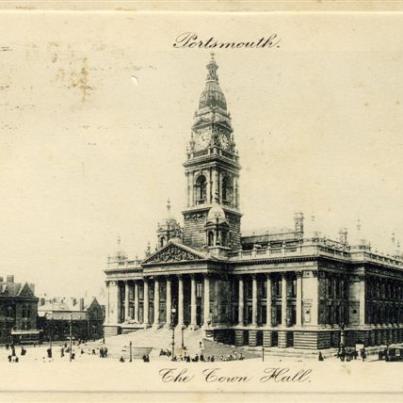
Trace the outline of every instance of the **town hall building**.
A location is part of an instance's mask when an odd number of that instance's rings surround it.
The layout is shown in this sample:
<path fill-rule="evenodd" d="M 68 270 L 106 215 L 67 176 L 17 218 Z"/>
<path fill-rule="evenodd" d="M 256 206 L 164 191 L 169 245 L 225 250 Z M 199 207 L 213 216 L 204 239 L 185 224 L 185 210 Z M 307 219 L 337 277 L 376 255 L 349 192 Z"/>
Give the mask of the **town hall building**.
<path fill-rule="evenodd" d="M 382 255 L 372 251 L 369 242 L 359 237 L 350 243 L 346 230 L 341 230 L 339 240 L 332 240 L 315 231 L 307 232 L 304 228 L 304 217 L 302 213 L 295 214 L 292 228 L 249 235 L 242 235 L 241 222 L 239 177 L 241 168 L 230 116 L 217 73 L 218 67 L 213 56 L 207 66 L 207 77 L 194 118 L 184 169 L 186 180 L 187 204 L 183 211 L 183 226 L 173 217 L 169 203 L 166 221 L 157 228 L 157 246 L 155 252 L 148 250 L 143 260 L 130 260 L 121 249 L 109 259 L 106 270 L 107 306 L 104 327 L 106 336 L 133 331 L 140 328 L 183 327 L 203 330 L 205 336 L 227 344 L 305 349 L 314 350 L 353 344 L 377 345 L 403 341 L 403 261 L 400 254 Z"/>

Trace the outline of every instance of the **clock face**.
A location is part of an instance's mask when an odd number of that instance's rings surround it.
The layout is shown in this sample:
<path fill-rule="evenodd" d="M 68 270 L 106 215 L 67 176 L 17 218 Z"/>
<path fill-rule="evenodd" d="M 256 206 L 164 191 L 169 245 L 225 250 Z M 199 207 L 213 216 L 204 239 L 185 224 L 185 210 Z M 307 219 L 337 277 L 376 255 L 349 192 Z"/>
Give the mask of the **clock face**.
<path fill-rule="evenodd" d="M 205 132 L 195 133 L 195 144 L 197 149 L 202 149 L 207 148 L 208 144 L 209 144 L 210 138 L 209 133 Z"/>

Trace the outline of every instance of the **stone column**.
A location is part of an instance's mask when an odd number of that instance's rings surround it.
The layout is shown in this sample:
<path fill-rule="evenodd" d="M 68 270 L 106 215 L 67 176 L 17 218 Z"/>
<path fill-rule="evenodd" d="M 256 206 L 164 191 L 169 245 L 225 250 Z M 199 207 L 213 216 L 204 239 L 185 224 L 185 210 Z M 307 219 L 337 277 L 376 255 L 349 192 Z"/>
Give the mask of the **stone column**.
<path fill-rule="evenodd" d="M 214 203 L 215 199 L 215 198 L 220 196 L 218 192 L 219 192 L 219 188 L 218 183 L 219 179 L 218 178 L 218 173 L 216 168 L 213 168 L 213 173 L 212 171 L 213 176 L 212 191 L 212 198 Z"/>
<path fill-rule="evenodd" d="M 138 281 L 135 281 L 134 288 L 135 295 L 134 296 L 134 320 L 137 324 L 139 320 L 139 314 L 138 316 L 139 310 L 139 286 Z"/>
<path fill-rule="evenodd" d="M 204 323 L 204 327 L 208 327 L 208 322 L 210 319 L 210 282 L 209 278 L 206 274 L 204 277 L 204 305 L 203 309 Z"/>
<path fill-rule="evenodd" d="M 195 178 L 195 174 L 194 172 L 190 174 L 190 193 L 191 197 L 190 198 L 190 202 L 191 206 L 195 205 L 195 189 L 194 184 L 195 186 L 194 176 Z"/>
<path fill-rule="evenodd" d="M 252 322 L 252 326 L 257 326 L 257 304 L 258 300 L 257 293 L 257 280 L 256 275 L 252 275 Z"/>
<path fill-rule="evenodd" d="M 271 327 L 272 323 L 271 322 L 272 299 L 272 285 L 271 278 L 269 274 L 267 274 L 266 283 L 266 288 L 267 292 L 266 299 L 266 325 L 267 327 Z"/>
<path fill-rule="evenodd" d="M 129 319 L 129 284 L 127 280 L 124 284 L 125 293 L 124 308 L 124 321 L 128 321 Z"/>
<path fill-rule="evenodd" d="M 196 307 L 197 309 L 196 302 L 196 284 L 195 277 L 193 274 L 191 277 L 191 318 L 190 327 L 192 330 L 196 330 L 197 328 Z"/>
<path fill-rule="evenodd" d="M 282 275 L 282 281 L 281 288 L 282 286 L 281 301 L 281 326 L 286 327 L 287 323 L 287 280 L 286 275 L 284 272 Z"/>
<path fill-rule="evenodd" d="M 110 323 L 111 313 L 110 315 L 111 303 L 111 292 L 110 281 L 106 281 L 107 295 L 107 301 L 106 318 L 106 323 L 108 324 Z"/>
<path fill-rule="evenodd" d="M 183 326 L 184 324 L 184 302 L 183 283 L 183 278 L 181 274 L 179 277 L 178 275 L 178 326 Z"/>
<path fill-rule="evenodd" d="M 190 197 L 192 189 L 191 190 L 190 175 L 189 173 L 186 174 L 187 186 L 187 207 L 190 207 Z"/>
<path fill-rule="evenodd" d="M 170 328 L 169 327 L 171 326 L 171 322 L 172 312 L 171 313 L 172 308 L 172 304 L 171 287 L 171 279 L 168 277 L 167 276 L 166 283 L 166 327 Z"/>
<path fill-rule="evenodd" d="M 207 175 L 206 179 L 207 183 L 206 190 L 206 203 L 210 204 L 212 202 L 211 199 L 211 170 L 210 167 L 207 171 Z"/>
<path fill-rule="evenodd" d="M 154 321 L 153 325 L 156 329 L 157 328 L 159 327 L 159 319 L 160 307 L 159 288 L 159 282 L 158 278 L 155 278 L 154 283 Z"/>
<path fill-rule="evenodd" d="M 144 327 L 148 327 L 149 325 L 149 292 L 148 279 L 144 278 L 144 289 L 143 308 L 143 318 Z"/>
<path fill-rule="evenodd" d="M 240 276 L 239 279 L 239 294 L 238 313 L 238 324 L 239 326 L 243 326 L 244 322 L 244 284 L 242 276 Z"/>
<path fill-rule="evenodd" d="M 296 273 L 297 286 L 296 293 L 296 326 L 301 326 L 302 324 L 302 274 L 303 273 L 300 272 Z"/>
<path fill-rule="evenodd" d="M 112 281 L 109 283 L 110 291 L 110 297 L 108 311 L 109 309 L 109 315 L 110 323 L 114 324 L 118 324 L 120 321 L 120 290 L 117 281 Z"/>
<path fill-rule="evenodd" d="M 366 299 L 365 280 L 365 276 L 360 276 L 359 279 L 359 322 L 360 326 L 365 325 L 366 315 L 366 303 L 365 305 Z"/>

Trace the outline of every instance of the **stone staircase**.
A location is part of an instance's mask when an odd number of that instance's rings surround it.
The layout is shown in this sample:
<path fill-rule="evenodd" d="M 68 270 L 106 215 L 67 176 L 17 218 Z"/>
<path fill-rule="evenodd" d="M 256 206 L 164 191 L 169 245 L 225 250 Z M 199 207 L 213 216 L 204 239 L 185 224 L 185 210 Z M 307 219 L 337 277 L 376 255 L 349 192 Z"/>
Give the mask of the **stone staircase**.
<path fill-rule="evenodd" d="M 152 328 L 136 330 L 132 332 L 106 338 L 105 343 L 108 349 L 109 356 L 117 357 L 122 356 L 126 358 L 129 357 L 130 345 L 132 341 L 132 348 L 133 356 L 140 357 L 144 354 L 149 354 L 151 358 L 159 355 L 161 349 L 171 350 L 172 346 L 172 330 L 165 328 L 156 329 Z M 182 355 L 186 349 L 188 354 L 192 355 L 200 352 L 200 343 L 203 337 L 203 331 L 200 329 L 197 330 L 183 329 L 183 338 L 185 349 L 182 349 L 182 330 L 178 328 L 174 329 L 175 337 L 175 355 Z"/>

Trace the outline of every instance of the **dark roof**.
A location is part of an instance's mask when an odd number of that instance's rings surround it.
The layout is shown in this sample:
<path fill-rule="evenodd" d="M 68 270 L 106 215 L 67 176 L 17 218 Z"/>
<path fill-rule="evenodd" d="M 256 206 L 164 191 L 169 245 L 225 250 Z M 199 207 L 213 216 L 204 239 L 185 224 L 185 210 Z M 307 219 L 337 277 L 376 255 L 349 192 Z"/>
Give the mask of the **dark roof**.
<path fill-rule="evenodd" d="M 28 283 L 3 282 L 1 282 L 0 285 L 0 297 L 34 297 L 34 293 L 31 287 Z"/>

